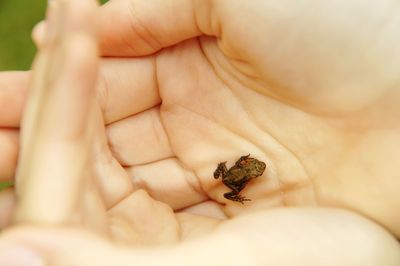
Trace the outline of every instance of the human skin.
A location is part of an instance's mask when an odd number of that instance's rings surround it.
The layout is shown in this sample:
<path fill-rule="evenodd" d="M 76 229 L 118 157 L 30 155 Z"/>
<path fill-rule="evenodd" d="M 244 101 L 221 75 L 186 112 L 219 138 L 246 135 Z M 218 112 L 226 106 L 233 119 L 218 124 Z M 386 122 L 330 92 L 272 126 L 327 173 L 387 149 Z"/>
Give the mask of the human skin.
<path fill-rule="evenodd" d="M 289 213 L 287 220 L 294 224 L 300 216 L 297 210 L 324 223 L 345 221 L 358 226 L 365 235 L 379 235 L 385 253 L 375 246 L 375 255 L 388 258 L 399 247 L 388 234 L 358 216 L 348 213 L 341 215 L 330 209 L 317 209 L 311 215 L 308 209 L 282 210 L 278 207 L 297 206 L 335 207 L 353 211 L 383 226 L 394 236 L 399 236 L 399 216 L 394 210 L 399 208 L 400 200 L 395 190 L 400 182 L 395 168 L 399 159 L 399 92 L 397 71 L 400 61 L 395 49 L 399 42 L 394 2 L 336 1 L 315 4 L 304 1 L 296 6 L 282 2 L 262 1 L 243 4 L 238 1 L 201 1 L 113 1 L 100 10 L 101 49 L 103 56 L 120 56 L 125 58 L 103 59 L 97 92 L 99 104 L 103 112 L 110 151 L 100 133 L 94 162 L 103 210 L 87 222 L 98 232 L 109 234 L 111 229 L 104 226 L 111 217 L 122 216 L 132 224 L 140 215 L 147 223 L 156 212 L 172 229 L 165 237 L 151 236 L 160 225 L 156 223 L 147 228 L 131 226 L 135 237 L 123 239 L 127 231 L 126 224 L 111 232 L 112 237 L 129 244 L 142 239 L 150 239 L 154 243 L 174 243 L 183 238 L 177 231 L 190 232 L 194 228 L 204 228 L 205 235 L 218 224 L 235 223 L 237 216 L 251 219 L 244 224 L 266 223 L 281 211 Z M 211 176 L 218 163 L 226 160 L 233 163 L 237 158 L 248 153 L 267 163 L 266 173 L 242 192 L 253 201 L 242 206 L 222 198 L 226 188 Z M 48 200 L 59 195 L 39 196 L 47 188 L 51 188 L 54 182 L 35 182 L 41 184 L 32 200 L 20 193 L 21 203 L 16 220 L 23 224 L 63 224 L 72 213 L 65 199 L 65 209 L 59 207 L 60 201 Z M 19 82 L 18 91 L 4 96 L 22 102 L 26 73 L 4 73 L 1 83 L 11 87 Z M 4 126 L 18 126 L 19 104 L 1 117 Z M 9 130 L 1 136 L 12 135 L 5 144 L 11 147 L 5 158 L 16 151 L 15 131 Z M 314 232 L 315 220 L 311 218 L 300 228 L 306 232 Z M 171 211 L 187 208 L 189 212 L 213 217 L 209 218 Z M 350 249 L 342 244 L 350 239 L 344 238 L 338 241 L 339 253 Z M 332 234 L 354 232 L 337 225 Z M 234 228 L 240 237 L 247 236 L 242 225 Z M 9 159 L 4 168 L 13 173 L 14 166 Z M 386 8 L 394 13 L 392 18 L 384 17 Z M 319 234 L 314 242 L 319 243 L 327 236 Z M 20 190 L 31 189 L 32 185 L 20 184 Z M 222 223 L 214 217 L 230 217 Z M 365 239 L 361 237 L 351 244 L 363 243 Z M 74 193 L 65 193 L 65 198 L 74 198 Z M 141 214 L 127 219 L 126 213 Z M 126 58 L 128 56 L 145 56 L 140 58 Z M 145 188 L 149 195 L 137 188 Z M 258 246 L 269 245 L 261 241 Z M 368 22 L 368 27 L 359 27 Z"/>

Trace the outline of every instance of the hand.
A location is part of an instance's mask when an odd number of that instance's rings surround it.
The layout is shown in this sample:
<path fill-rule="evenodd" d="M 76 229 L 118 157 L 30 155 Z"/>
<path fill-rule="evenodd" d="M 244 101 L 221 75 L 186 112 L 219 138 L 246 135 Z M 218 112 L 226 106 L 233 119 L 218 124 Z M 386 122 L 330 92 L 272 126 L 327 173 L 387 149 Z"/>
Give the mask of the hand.
<path fill-rule="evenodd" d="M 84 165 L 86 161 L 83 153 L 89 149 L 81 149 L 90 145 L 85 133 L 87 128 L 82 125 L 98 123 L 98 118 L 88 115 L 83 117 L 74 112 L 75 100 L 82 100 L 80 107 L 85 106 L 84 101 L 95 109 L 95 104 L 91 103 L 88 93 L 81 99 L 76 95 L 67 93 L 65 84 L 70 84 L 76 80 L 75 75 L 62 79 L 64 85 L 58 89 L 71 97 L 62 98 L 58 95 L 47 95 L 48 102 L 53 102 L 62 104 L 65 99 L 69 99 L 71 104 L 66 104 L 71 112 L 61 112 L 68 120 L 76 123 L 67 123 L 83 135 L 76 139 L 82 139 L 86 141 L 77 146 L 70 143 L 64 134 L 70 132 L 71 128 L 61 126 L 56 128 L 46 126 L 46 122 L 56 117 L 58 104 L 47 105 L 39 112 L 27 112 L 36 114 L 35 119 L 27 117 L 26 121 L 43 121 L 39 124 L 44 131 L 40 131 L 42 138 L 35 138 L 31 141 L 25 141 L 23 145 L 26 156 L 22 155 L 22 164 L 19 176 L 28 181 L 18 183 L 18 187 L 24 192 L 19 195 L 22 199 L 18 208 L 18 219 L 20 223 L 56 224 L 73 223 L 85 228 L 85 225 L 103 236 L 109 233 L 113 240 L 124 242 L 136 241 L 142 239 L 153 241 L 153 243 L 160 243 L 159 234 L 154 234 L 155 229 L 166 226 L 173 231 L 163 240 L 169 242 L 177 241 L 177 223 L 183 230 L 183 237 L 191 236 L 190 229 L 201 228 L 207 233 L 219 222 L 214 219 L 209 219 L 183 213 L 175 215 L 165 205 L 150 198 L 144 192 L 140 191 L 131 194 L 113 208 L 109 208 L 106 213 L 102 207 L 102 202 L 109 202 L 107 197 L 98 192 L 98 187 L 87 178 L 82 178 L 85 174 L 79 166 Z M 173 262 L 179 260 L 182 254 L 191 254 L 184 251 L 194 252 L 197 263 L 204 263 L 209 259 L 215 264 L 219 261 L 223 263 L 230 259 L 234 263 L 246 262 L 250 259 L 256 262 L 265 259 L 269 262 L 290 262 L 291 258 L 279 256 L 283 251 L 278 247 L 287 247 L 287 241 L 294 240 L 283 236 L 293 236 L 292 231 L 288 234 L 287 226 L 295 226 L 294 232 L 307 232 L 315 236 L 314 240 L 324 250 L 332 254 L 331 240 L 326 246 L 323 240 L 327 237 L 317 232 L 329 224 L 330 231 L 339 237 L 336 243 L 349 242 L 346 236 L 350 233 L 360 232 L 360 238 L 354 237 L 352 243 L 364 244 L 363 236 L 368 235 L 378 238 L 373 249 L 376 255 L 383 254 L 385 259 L 382 263 L 388 262 L 387 259 L 396 259 L 395 255 L 398 250 L 397 244 L 380 229 L 361 218 L 351 214 L 328 210 L 289 209 L 255 213 L 224 223 L 211 236 L 200 241 L 173 249 L 170 256 Z M 21 242 L 34 246 L 37 251 L 41 252 L 57 265 L 64 259 L 78 265 L 86 264 L 88 258 L 93 259 L 93 253 L 89 252 L 88 248 L 97 253 L 99 261 L 106 262 L 105 258 L 112 258 L 123 263 L 137 261 L 138 257 L 144 261 L 158 262 L 161 255 L 165 254 L 165 250 L 152 251 L 146 254 L 116 249 L 103 241 L 80 230 L 67 230 L 53 231 L 48 229 L 38 233 L 39 229 L 26 228 L 24 229 L 15 229 L 9 232 L 4 239 L 10 242 Z M 60 146 L 78 148 L 74 151 L 82 156 L 65 156 L 63 160 L 55 160 L 57 168 L 47 162 L 55 157 L 53 153 L 44 153 L 49 135 L 54 138 L 55 143 L 66 144 Z M 76 65 L 66 65 L 62 72 L 77 74 L 87 77 L 94 77 L 90 67 L 86 64 L 75 63 Z M 95 145 L 95 156 L 99 156 L 102 145 L 100 131 L 96 131 L 96 135 L 93 139 L 98 141 Z M 301 246 L 311 247 L 307 241 L 298 241 L 290 247 L 297 252 Z M 263 210 L 261 196 L 260 202 L 255 202 L 253 206 L 246 205 L 247 209 Z M 236 207 L 229 201 L 225 211 L 241 212 L 240 206 Z M 353 225 L 358 228 L 350 228 L 348 232 L 338 225 L 338 221 Z M 246 251 L 250 246 L 240 244 L 244 242 L 254 244 L 253 256 L 249 256 Z M 199 212 L 206 213 L 216 208 L 201 204 Z M 68 169 L 60 172 L 56 179 L 47 170 L 55 169 Z M 340 244 L 336 254 L 342 255 L 350 249 Z M 50 73 L 48 66 L 36 66 L 38 72 Z M 265 247 L 279 255 L 265 258 Z M 48 188 L 57 187 L 68 188 L 64 190 L 56 190 L 60 193 L 49 193 Z M 112 218 L 119 223 L 110 228 L 104 225 Z M 40 169 L 40 174 L 35 174 L 29 163 L 36 158 L 33 170 Z M 105 164 L 98 163 L 98 157 L 94 157 L 93 169 Z M 217 250 L 218 245 L 218 253 L 204 259 L 204 254 L 211 254 L 210 250 Z M 352 259 L 356 259 L 363 254 L 352 251 Z M 79 79 L 82 87 L 87 89 L 91 86 Z M 321 261 L 312 256 L 307 258 L 310 262 Z M 88 17 L 84 9 L 80 8 L 82 17 Z M 76 209 L 78 200 L 82 200 L 81 209 Z M 58 78 L 57 73 L 52 73 L 49 79 Z M 154 195 L 160 195 L 160 190 L 154 189 Z M 147 223 L 136 223 L 139 217 Z M 259 239 L 259 235 L 268 236 L 268 239 Z M 166 117 L 171 116 L 171 111 L 167 109 Z M 127 234 L 127 232 L 133 232 L 141 237 Z M 280 232 L 278 236 L 271 237 L 275 232 Z M 90 57 L 82 62 L 92 62 Z M 29 122 L 24 131 L 29 132 Z M 36 80 L 48 80 L 40 76 Z M 128 230 L 122 231 L 129 222 Z M 39 88 L 43 88 L 41 83 L 35 85 Z M 145 167 L 142 171 L 143 177 L 146 172 Z M 174 200 L 177 195 L 168 196 Z M 146 224 L 152 221 L 158 221 L 154 224 Z M 246 229 L 247 224 L 256 225 L 250 227 Z M 62 251 L 76 251 L 71 254 Z M 317 218 L 319 227 L 314 225 Z M 100 181 L 100 189 L 105 186 Z M 61 134 L 48 134 L 55 131 Z M 334 255 L 338 260 L 343 257 Z M 25 152 L 33 149 L 36 152 Z M 191 145 L 199 145 L 197 141 Z M 191 147 L 182 151 L 190 151 Z M 285 244 L 277 244 L 281 240 Z M 196 125 L 188 124 L 189 128 Z M 225 107 L 223 101 L 220 107 Z M 37 114 L 47 114 L 42 117 Z M 267 197 L 264 203 L 271 199 Z M 232 108 L 227 104 L 226 109 Z M 87 123 L 82 122 L 86 117 Z M 76 69 L 78 65 L 83 68 Z M 229 254 L 228 259 L 224 254 Z M 90 22 L 83 25 L 91 25 Z M 185 155 L 182 160 L 184 163 Z M 80 57 L 71 57 L 75 59 Z"/>
<path fill-rule="evenodd" d="M 399 215 L 391 210 L 399 208 L 400 201 L 395 187 L 398 183 L 399 137 L 398 119 L 400 111 L 397 103 L 400 96 L 397 70 L 400 63 L 397 47 L 399 43 L 396 10 L 392 1 L 353 1 L 351 6 L 348 2 L 294 3 L 255 1 L 244 4 L 240 1 L 221 2 L 171 1 L 144 1 L 125 0 L 110 2 L 101 8 L 101 48 L 103 56 L 119 56 L 123 58 L 104 58 L 102 64 L 102 76 L 97 92 L 107 126 L 108 137 L 114 157 L 124 166 L 133 181 L 133 188 L 146 188 L 152 196 L 167 203 L 177 210 L 200 202 L 209 197 L 226 205 L 224 211 L 232 216 L 249 206 L 256 208 L 286 205 L 326 205 L 352 209 L 382 223 L 400 237 Z M 238 156 L 249 153 L 268 163 L 268 169 L 262 177 L 245 192 L 255 203 L 245 207 L 225 200 L 222 195 L 226 188 L 210 177 L 218 162 L 226 160 L 232 163 Z M 15 133 L 5 133 L 10 135 L 12 151 L 4 150 L 6 177 L 11 175 L 15 159 Z M 17 88 L 9 98 L 20 108 L 23 85 L 19 74 L 17 79 L 4 80 Z M 10 107 L 10 111 L 2 120 L 4 125 L 18 126 L 18 109 Z M 109 187 L 126 188 L 126 178 L 107 180 Z M 109 206 L 121 199 L 120 195 L 129 195 L 129 190 L 112 196 Z M 391 16 L 386 15 L 388 10 L 394 10 Z"/>
<path fill-rule="evenodd" d="M 398 181 L 396 167 L 398 148 L 398 109 L 399 90 L 396 72 L 398 68 L 396 14 L 389 20 L 384 11 L 391 8 L 391 1 L 347 4 L 333 2 L 299 6 L 270 2 L 210 2 L 206 5 L 188 1 L 176 2 L 132 1 L 113 1 L 101 8 L 101 28 L 102 52 L 104 56 L 124 56 L 124 58 L 105 58 L 102 63 L 102 76 L 98 91 L 99 99 L 107 125 L 107 131 L 113 154 L 124 167 L 133 180 L 133 187 L 126 189 L 127 180 L 122 172 L 102 186 L 112 194 L 105 199 L 110 207 L 137 188 L 146 188 L 154 198 L 167 203 L 174 209 L 181 209 L 203 201 L 209 197 L 225 204 L 222 210 L 231 217 L 248 209 L 261 210 L 271 206 L 292 205 L 326 205 L 352 209 L 381 223 L 399 237 L 398 215 L 391 210 L 398 208 L 399 198 L 393 189 Z M 225 200 L 222 195 L 226 188 L 210 177 L 217 163 L 224 160 L 232 162 L 239 156 L 248 152 L 267 163 L 268 167 L 263 177 L 249 185 L 245 193 L 253 202 L 244 206 Z M 4 119 L 4 126 L 18 126 L 18 110 L 13 107 Z M 12 150 L 2 158 L 10 158 L 5 164 L 9 177 L 13 170 L 14 144 Z M 22 83 L 20 74 L 7 74 L 3 81 L 8 84 Z M 20 85 L 21 89 L 9 96 L 15 102 L 20 102 L 24 84 Z M 4 133 L 12 136 L 7 143 L 15 143 L 15 133 Z M 359 29 L 367 20 L 370 27 Z M 377 35 L 381 36 L 379 44 L 374 42 Z M 144 56 L 139 59 L 126 56 Z M 10 75 L 18 75 L 18 81 Z"/>

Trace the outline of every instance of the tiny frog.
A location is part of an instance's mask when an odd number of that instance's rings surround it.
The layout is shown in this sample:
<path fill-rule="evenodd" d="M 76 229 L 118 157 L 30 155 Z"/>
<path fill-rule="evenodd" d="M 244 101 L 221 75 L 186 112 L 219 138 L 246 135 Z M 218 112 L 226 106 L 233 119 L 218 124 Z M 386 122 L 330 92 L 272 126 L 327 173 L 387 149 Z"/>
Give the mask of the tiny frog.
<path fill-rule="evenodd" d="M 240 157 L 238 161 L 228 170 L 226 166 L 226 162 L 219 163 L 217 168 L 214 172 L 214 178 L 217 179 L 221 177 L 224 184 L 233 191 L 224 194 L 225 198 L 230 200 L 239 202 L 244 204 L 244 201 L 250 201 L 250 199 L 244 197 L 239 194 L 245 187 L 249 181 L 262 175 L 266 167 L 265 163 L 254 158 L 250 158 L 250 154 L 245 156 Z"/>

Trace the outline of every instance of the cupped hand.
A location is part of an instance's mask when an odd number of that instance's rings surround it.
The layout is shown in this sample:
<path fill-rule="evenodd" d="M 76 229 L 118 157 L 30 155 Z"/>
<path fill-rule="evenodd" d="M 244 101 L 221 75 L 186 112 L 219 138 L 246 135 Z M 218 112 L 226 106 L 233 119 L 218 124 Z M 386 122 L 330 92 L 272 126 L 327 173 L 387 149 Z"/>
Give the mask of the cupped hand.
<path fill-rule="evenodd" d="M 350 208 L 367 215 L 359 205 L 350 206 L 345 188 L 351 189 L 358 203 L 364 203 L 364 191 L 350 180 L 363 178 L 365 186 L 376 181 L 376 175 L 364 175 L 354 172 L 363 161 L 352 162 L 349 158 L 363 155 L 362 151 L 344 144 L 348 135 L 360 138 L 358 127 L 364 126 L 364 133 L 381 121 L 392 133 L 396 128 L 389 127 L 398 109 L 388 107 L 384 118 L 379 104 L 389 107 L 392 99 L 385 94 L 397 95 L 395 89 L 385 91 L 375 100 L 370 99 L 358 104 L 328 108 L 329 101 L 308 102 L 291 90 L 270 85 L 261 67 L 251 60 L 251 53 L 258 51 L 259 65 L 269 61 L 263 58 L 269 52 L 256 37 L 258 28 L 246 31 L 247 38 L 256 38 L 249 55 L 241 42 L 224 44 L 225 37 L 230 39 L 229 20 L 222 19 L 236 3 L 222 8 L 219 2 L 209 6 L 171 2 L 167 5 L 137 2 L 115 1 L 102 8 L 103 16 L 130 11 L 134 16 L 114 16 L 122 29 L 111 34 L 108 27 L 104 26 L 102 51 L 107 55 L 146 56 L 139 59 L 103 59 L 103 72 L 100 85 L 108 88 L 97 93 L 100 105 L 93 99 L 97 65 L 94 10 L 93 2 L 64 1 L 62 27 L 55 30 L 47 25 L 46 34 L 53 32 L 53 38 L 44 41 L 35 64 L 23 125 L 22 146 L 17 182 L 18 202 L 15 221 L 16 227 L 4 235 L 0 244 L 4 256 L 12 244 L 31 249 L 55 265 L 87 265 L 96 261 L 101 265 L 142 263 L 148 265 L 170 262 L 176 265 L 274 263 L 290 265 L 301 260 L 308 265 L 334 259 L 333 265 L 365 260 L 364 248 L 356 249 L 350 247 L 367 245 L 374 259 L 364 263 L 387 265 L 398 263 L 398 244 L 381 228 L 361 217 L 347 212 L 329 209 L 278 209 L 266 211 L 270 206 L 303 205 L 330 205 Z M 249 153 L 268 164 L 266 173 L 251 183 L 242 193 L 253 200 L 243 205 L 224 199 L 222 195 L 227 189 L 211 176 L 218 162 L 228 160 L 231 164 L 240 156 Z M 395 197 L 388 193 L 371 211 L 386 214 L 379 204 L 396 204 Z M 143 249 L 143 245 L 169 244 L 192 238 L 181 245 Z M 369 169 L 379 169 L 386 164 L 374 157 Z M 222 221 L 222 213 L 233 216 L 245 211 L 251 212 L 234 219 Z M 155 22 L 153 14 L 173 23 L 174 27 Z M 111 152 L 106 141 L 102 117 L 98 108 L 103 110 Z M 342 164 L 333 164 L 345 154 L 350 154 Z M 136 249 L 115 245 L 120 243 L 141 246 Z M 246 33 L 240 30 L 247 24 L 239 23 L 237 35 Z M 137 67 L 143 78 L 128 70 Z M 388 215 L 374 217 L 383 224 Z M 388 191 L 382 181 L 377 190 Z M 137 188 L 145 188 L 156 200 Z M 386 155 L 393 145 L 383 146 Z M 170 11 L 182 7 L 180 15 Z M 207 202 L 208 197 L 223 205 Z M 203 21 L 212 21 L 207 29 Z M 387 182 L 396 180 L 387 174 Z M 337 172 L 329 173 L 332 164 Z M 341 187 L 344 178 L 350 183 Z M 322 252 L 309 252 L 318 247 Z M 182 213 L 172 211 L 184 207 Z M 133 4 L 133 10 L 123 5 Z M 283 47 L 290 50 L 289 41 Z M 236 10 L 246 11 L 245 5 Z M 133 183 L 127 182 L 130 173 Z M 11 79 L 7 84 L 19 82 Z"/>
<path fill-rule="evenodd" d="M 99 183 L 106 206 L 110 208 L 139 188 L 144 188 L 151 196 L 176 210 L 187 208 L 210 198 L 221 205 L 211 208 L 231 217 L 244 211 L 261 210 L 279 206 L 317 205 L 345 208 L 362 214 L 386 227 L 399 237 L 399 215 L 392 210 L 399 208 L 400 201 L 396 189 L 399 180 L 396 168 L 399 158 L 399 126 L 400 109 L 397 104 L 400 94 L 397 71 L 400 61 L 396 48 L 399 44 L 396 9 L 394 1 L 312 2 L 290 3 L 279 1 L 144 1 L 125 0 L 110 2 L 100 9 L 102 63 L 97 95 L 107 128 L 108 146 L 104 138 L 98 154 Z M 243 205 L 224 199 L 223 194 L 229 190 L 219 181 L 211 177 L 219 161 L 228 161 L 231 166 L 240 156 L 250 154 L 268 164 L 264 175 L 251 182 L 242 193 L 252 200 Z M 18 110 L 10 106 L 10 113 L 5 115 L 3 126 L 18 126 Z M 24 87 L 20 80 L 25 74 L 6 73 L 8 86 Z M 16 133 L 11 130 L 4 133 L 7 143 L 15 143 Z M 5 165 L 11 166 L 15 150 L 12 144 Z M 19 90 L 8 97 L 22 103 Z M 6 167 L 10 176 L 12 167 Z"/>

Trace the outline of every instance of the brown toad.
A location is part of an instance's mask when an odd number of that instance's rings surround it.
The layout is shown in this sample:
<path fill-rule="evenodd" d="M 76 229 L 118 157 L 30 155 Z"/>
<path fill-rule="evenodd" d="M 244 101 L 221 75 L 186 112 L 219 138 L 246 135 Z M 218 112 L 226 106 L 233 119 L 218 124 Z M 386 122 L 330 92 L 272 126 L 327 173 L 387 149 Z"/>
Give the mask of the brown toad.
<path fill-rule="evenodd" d="M 222 182 L 229 188 L 233 190 L 224 194 L 225 198 L 230 200 L 239 202 L 244 204 L 244 201 L 250 201 L 250 199 L 244 197 L 239 194 L 245 187 L 249 181 L 262 175 L 266 167 L 265 163 L 254 158 L 250 158 L 250 154 L 245 156 L 240 157 L 238 161 L 228 170 L 226 166 L 226 162 L 219 163 L 217 168 L 214 172 L 214 178 L 217 179 L 222 176 Z"/>

